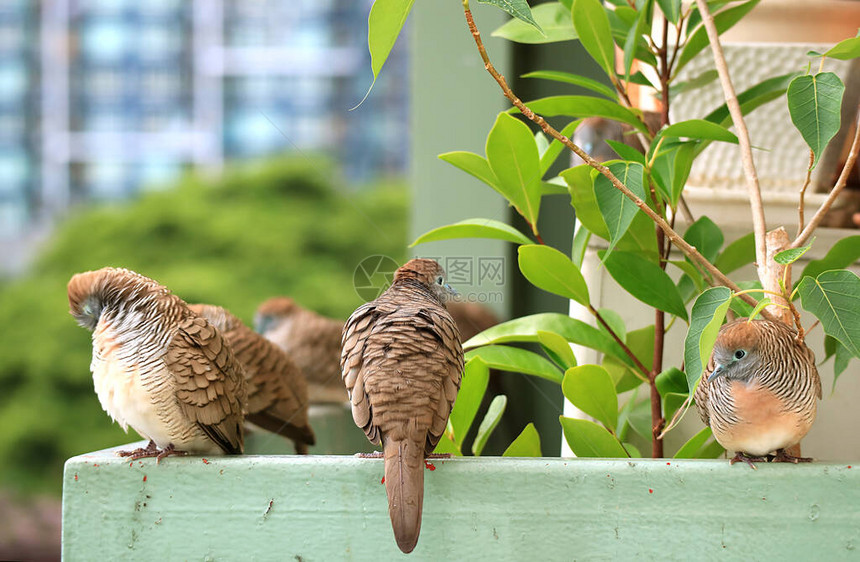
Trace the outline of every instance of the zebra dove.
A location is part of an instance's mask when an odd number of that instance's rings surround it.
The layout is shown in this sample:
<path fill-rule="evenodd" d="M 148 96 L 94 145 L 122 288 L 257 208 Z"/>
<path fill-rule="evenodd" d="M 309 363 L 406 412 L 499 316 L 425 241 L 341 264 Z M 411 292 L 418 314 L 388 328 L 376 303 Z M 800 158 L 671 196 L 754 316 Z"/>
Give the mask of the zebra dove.
<path fill-rule="evenodd" d="M 712 428 L 716 440 L 729 451 L 736 453 L 731 462 L 743 461 L 755 468 L 753 463 L 767 460 L 766 456 L 775 451 L 774 461 L 782 462 L 807 462 L 811 460 L 790 455 L 784 450 L 799 442 L 810 429 L 816 416 L 817 401 L 822 395 L 820 379 L 815 365 L 813 352 L 803 343 L 798 341 L 794 329 L 780 322 L 742 318 L 726 324 L 721 328 L 710 360 L 695 395 L 698 411 L 704 423 Z"/>
<path fill-rule="evenodd" d="M 315 443 L 314 434 L 308 422 L 308 397 L 307 384 L 299 368 L 283 350 L 249 328 L 239 319 L 222 307 L 202 304 L 193 304 L 188 307 L 219 330 L 232 349 L 235 357 L 245 370 L 247 394 L 246 420 L 267 430 L 292 439 L 298 454 L 307 454 L 308 446 Z"/>
<path fill-rule="evenodd" d="M 341 363 L 344 382 L 349 393 L 354 420 L 372 443 L 383 446 L 385 483 L 389 504 L 389 514 L 398 547 L 406 554 L 414 549 L 420 532 L 423 498 L 424 460 L 434 449 L 444 431 L 459 388 L 463 369 L 463 352 L 457 327 L 444 305 L 446 289 L 452 291 L 445 281 L 443 269 L 433 260 L 413 259 L 396 271 L 392 285 L 377 299 L 358 308 L 344 326 Z"/>
<path fill-rule="evenodd" d="M 311 403 L 342 403 L 349 400 L 341 378 L 340 365 L 341 337 L 344 323 L 320 315 L 304 308 L 288 297 L 274 297 L 259 305 L 255 318 L 255 329 L 265 337 L 286 351 L 303 372 L 308 384 L 308 395 Z"/>
<path fill-rule="evenodd" d="M 150 442 L 146 448 L 117 453 L 134 459 L 155 456 L 160 459 L 171 454 L 211 454 L 216 453 L 241 454 L 243 450 L 243 405 L 245 401 L 245 383 L 243 370 L 217 329 L 189 309 L 185 302 L 151 279 L 125 269 L 104 268 L 74 275 L 68 285 L 70 312 L 82 326 L 92 331 L 93 351 L 91 367 L 95 389 L 102 407 L 125 431 L 130 426 Z"/>

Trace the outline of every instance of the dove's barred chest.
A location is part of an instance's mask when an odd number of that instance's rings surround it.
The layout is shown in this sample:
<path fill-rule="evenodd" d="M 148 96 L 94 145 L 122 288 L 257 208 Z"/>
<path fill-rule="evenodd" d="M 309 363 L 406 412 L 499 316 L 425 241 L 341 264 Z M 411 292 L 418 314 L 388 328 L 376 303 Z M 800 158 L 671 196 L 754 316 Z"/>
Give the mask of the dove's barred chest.
<path fill-rule="evenodd" d="M 759 363 L 746 381 L 732 380 L 719 376 L 706 384 L 711 426 L 717 434 L 736 433 L 745 425 L 756 425 L 760 430 L 772 426 L 790 435 L 806 433 L 815 419 L 817 408 L 817 400 L 821 395 L 820 380 L 815 366 L 813 353 L 805 345 L 794 342 L 794 333 L 787 329 L 761 330 L 759 345 L 763 354 L 769 360 Z M 712 363 L 703 377 L 715 369 Z"/>

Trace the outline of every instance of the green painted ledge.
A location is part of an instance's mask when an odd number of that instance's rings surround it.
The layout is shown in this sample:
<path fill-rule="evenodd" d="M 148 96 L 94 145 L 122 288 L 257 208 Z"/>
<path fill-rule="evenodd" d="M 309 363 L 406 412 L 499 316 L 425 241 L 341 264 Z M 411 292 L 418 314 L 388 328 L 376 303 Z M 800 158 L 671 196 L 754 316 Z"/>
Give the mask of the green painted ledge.
<path fill-rule="evenodd" d="M 426 472 L 422 536 L 411 560 L 501 560 L 714 559 L 718 558 L 839 560 L 860 558 L 860 468 L 844 464 L 766 465 L 754 471 L 745 466 L 716 461 L 468 458 L 435 461 L 435 470 Z M 171 457 L 158 465 L 151 459 L 130 463 L 116 457 L 111 449 L 74 457 L 65 464 L 63 506 L 63 555 L 65 560 L 386 560 L 399 557 L 388 519 L 381 460 L 339 456 Z"/>

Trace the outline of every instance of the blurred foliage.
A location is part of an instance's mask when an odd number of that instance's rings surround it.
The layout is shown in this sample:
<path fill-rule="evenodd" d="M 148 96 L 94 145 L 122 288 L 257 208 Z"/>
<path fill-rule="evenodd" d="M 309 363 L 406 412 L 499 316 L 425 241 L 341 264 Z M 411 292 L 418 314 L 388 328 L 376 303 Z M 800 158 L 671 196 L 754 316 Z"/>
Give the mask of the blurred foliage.
<path fill-rule="evenodd" d="M 103 411 L 95 395 L 89 370 L 91 354 L 90 332 L 78 327 L 67 312 L 66 283 L 73 273 L 109 266 L 127 267 L 162 282 L 187 301 L 222 304 L 249 323 L 259 303 L 272 295 L 288 294 L 307 307 L 333 317 L 346 318 L 361 301 L 353 288 L 353 271 L 364 256 L 383 253 L 400 262 L 405 255 L 407 196 L 404 185 L 393 183 L 355 190 L 342 188 L 329 161 L 286 158 L 227 168 L 221 176 L 192 173 L 164 191 L 150 192 L 132 203 L 100 206 L 82 210 L 60 225 L 26 277 L 0 282 L 0 317 L 5 328 L 0 343 L 0 458 L 0 486 L 13 486 L 23 490 L 60 492 L 62 464 L 70 456 L 139 439 L 132 431 L 128 436 Z"/>

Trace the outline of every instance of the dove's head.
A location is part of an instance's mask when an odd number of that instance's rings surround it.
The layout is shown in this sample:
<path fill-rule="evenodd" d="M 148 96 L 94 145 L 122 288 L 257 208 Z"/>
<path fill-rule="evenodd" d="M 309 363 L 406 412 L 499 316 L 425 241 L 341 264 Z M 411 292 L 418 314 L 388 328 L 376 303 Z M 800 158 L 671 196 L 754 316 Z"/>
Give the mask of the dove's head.
<path fill-rule="evenodd" d="M 734 321 L 723 326 L 720 331 L 712 355 L 715 367 L 708 380 L 712 380 L 719 375 L 734 380 L 749 380 L 759 371 L 759 367 L 763 360 L 760 345 L 761 335 L 760 330 L 767 328 L 768 321 L 760 320 L 750 320 L 743 318 Z"/>
<path fill-rule="evenodd" d="M 258 306 L 254 319 L 254 329 L 259 333 L 263 334 L 272 330 L 283 321 L 288 319 L 300 309 L 299 305 L 292 299 L 288 297 L 280 296 L 268 299 Z"/>
<path fill-rule="evenodd" d="M 140 297 L 169 292 L 150 279 L 129 270 L 120 268 L 106 267 L 98 270 L 80 273 L 73 276 L 67 285 L 70 313 L 81 326 L 91 330 L 95 329 L 103 313 L 107 310 L 123 307 L 131 303 L 138 302 Z"/>
<path fill-rule="evenodd" d="M 457 295 L 456 291 L 447 283 L 445 271 L 435 260 L 429 259 L 416 258 L 411 260 L 399 268 L 395 273 L 394 282 L 407 279 L 414 279 L 429 288 L 440 301 L 444 303 L 450 295 Z"/>

